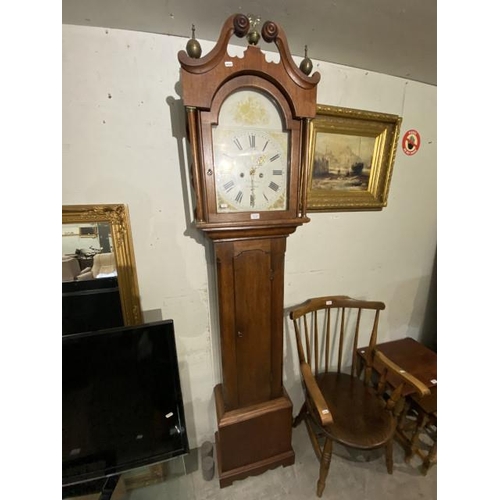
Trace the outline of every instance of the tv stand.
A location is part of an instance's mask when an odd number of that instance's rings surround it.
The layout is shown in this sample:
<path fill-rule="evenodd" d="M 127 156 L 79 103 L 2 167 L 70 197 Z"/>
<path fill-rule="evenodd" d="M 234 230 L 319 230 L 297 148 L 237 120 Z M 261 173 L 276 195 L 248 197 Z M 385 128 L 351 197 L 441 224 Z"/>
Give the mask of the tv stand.
<path fill-rule="evenodd" d="M 105 483 L 101 491 L 101 493 L 99 497 L 99 500 L 111 500 L 112 495 L 120 478 L 120 474 L 116 474 L 118 475 L 114 475 L 107 478 Z"/>

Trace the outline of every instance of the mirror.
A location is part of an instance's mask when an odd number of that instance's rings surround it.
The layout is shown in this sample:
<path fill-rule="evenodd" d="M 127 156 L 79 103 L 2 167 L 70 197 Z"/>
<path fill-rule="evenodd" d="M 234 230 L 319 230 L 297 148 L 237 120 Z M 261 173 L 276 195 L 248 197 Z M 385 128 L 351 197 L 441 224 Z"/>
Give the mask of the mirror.
<path fill-rule="evenodd" d="M 78 281 L 97 280 L 104 278 L 117 280 L 122 315 L 124 325 L 135 325 L 143 323 L 135 264 L 128 210 L 125 204 L 108 204 L 106 205 L 68 205 L 62 207 L 62 229 L 63 281 Z"/>

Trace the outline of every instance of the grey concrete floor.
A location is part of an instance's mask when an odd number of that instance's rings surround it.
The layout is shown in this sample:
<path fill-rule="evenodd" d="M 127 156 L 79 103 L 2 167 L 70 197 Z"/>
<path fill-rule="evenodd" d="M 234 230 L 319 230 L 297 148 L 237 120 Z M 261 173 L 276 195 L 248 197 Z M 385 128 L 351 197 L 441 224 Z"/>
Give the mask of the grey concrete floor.
<path fill-rule="evenodd" d="M 279 467 L 257 476 L 234 482 L 231 486 L 221 489 L 216 476 L 210 481 L 203 480 L 201 468 L 198 464 L 199 450 L 193 450 L 179 470 L 179 459 L 172 463 L 172 473 L 164 482 L 132 490 L 116 496 L 117 500 L 274 500 L 282 499 L 303 500 L 316 498 L 315 491 L 319 470 L 319 463 L 311 446 L 304 422 L 297 428 L 293 429 L 292 443 L 296 456 L 295 464 L 288 467 Z M 420 499 L 431 500 L 437 498 L 437 465 L 433 466 L 425 477 L 418 468 L 422 461 L 416 457 L 409 464 L 404 463 L 404 452 L 400 445 L 394 443 L 394 471 L 392 475 L 387 474 L 383 450 L 364 452 L 349 450 L 338 445 L 334 451 L 323 499 L 348 500 L 413 500 Z M 189 470 L 184 473 L 184 466 Z"/>

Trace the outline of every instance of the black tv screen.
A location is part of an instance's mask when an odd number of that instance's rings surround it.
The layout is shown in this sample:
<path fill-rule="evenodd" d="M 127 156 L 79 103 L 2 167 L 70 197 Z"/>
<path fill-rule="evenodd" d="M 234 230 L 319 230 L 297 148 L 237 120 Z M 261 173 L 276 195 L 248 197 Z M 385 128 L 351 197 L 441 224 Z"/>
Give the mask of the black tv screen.
<path fill-rule="evenodd" d="M 175 342 L 174 325 L 172 319 L 138 326 L 113 328 L 99 331 L 62 336 L 62 474 L 63 494 L 65 487 L 114 475 L 135 468 L 163 461 L 189 452 Z"/>

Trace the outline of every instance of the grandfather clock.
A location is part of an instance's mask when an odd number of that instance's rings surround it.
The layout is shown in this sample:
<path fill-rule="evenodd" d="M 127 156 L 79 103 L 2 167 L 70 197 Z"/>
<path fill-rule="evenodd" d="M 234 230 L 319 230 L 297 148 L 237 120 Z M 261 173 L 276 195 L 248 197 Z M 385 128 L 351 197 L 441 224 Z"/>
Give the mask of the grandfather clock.
<path fill-rule="evenodd" d="M 194 36 L 188 43 L 186 51 L 179 52 L 183 101 L 186 108 L 189 140 L 192 150 L 192 177 L 196 200 L 195 225 L 213 241 L 216 261 L 222 371 L 223 382 L 214 388 L 218 428 L 215 436 L 220 487 L 230 485 L 234 480 L 261 473 L 276 466 L 293 464 L 295 457 L 291 444 L 292 422 L 292 404 L 282 384 L 284 264 L 286 238 L 308 219 L 305 213 L 306 203 L 309 125 L 316 112 L 316 88 L 321 76 L 317 73 L 307 76 L 312 66 L 306 57 L 299 70 L 292 59 L 285 34 L 278 24 L 268 21 L 263 26 L 261 34 L 265 42 L 274 42 L 279 52 L 279 63 L 267 62 L 264 53 L 257 47 L 260 37 L 253 20 L 242 14 L 229 16 L 223 26 L 218 42 L 211 52 L 203 57 Z M 247 39 L 249 44 L 242 57 L 230 57 L 226 50 L 232 35 Z"/>

